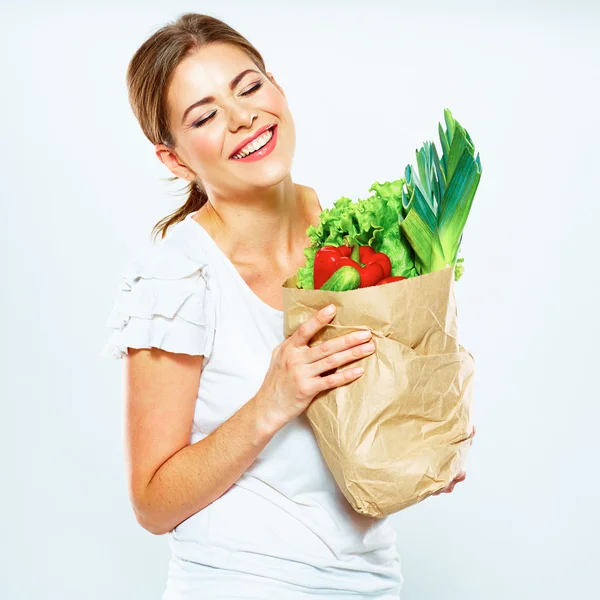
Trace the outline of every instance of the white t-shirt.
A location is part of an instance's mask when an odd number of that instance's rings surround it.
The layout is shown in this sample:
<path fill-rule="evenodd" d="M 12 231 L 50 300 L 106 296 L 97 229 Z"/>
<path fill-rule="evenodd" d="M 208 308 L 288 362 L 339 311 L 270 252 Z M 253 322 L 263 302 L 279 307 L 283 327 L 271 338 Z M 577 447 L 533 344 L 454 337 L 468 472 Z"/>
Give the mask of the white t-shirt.
<path fill-rule="evenodd" d="M 398 600 L 403 581 L 400 558 L 395 545 L 396 534 L 388 519 L 375 519 L 355 512 L 340 491 L 321 454 L 309 423 L 304 413 L 279 430 L 248 469 L 227 492 L 204 509 L 189 517 L 168 534 L 172 555 L 163 600 L 269 599 L 288 600 L 315 598 Z M 114 330 L 101 356 L 120 358 L 128 352 L 127 348 L 157 347 L 174 352 L 205 356 L 190 437 L 190 445 L 204 438 L 243 406 L 259 390 L 270 364 L 272 350 L 283 341 L 283 312 L 268 305 L 255 294 L 206 230 L 190 215 L 170 228 L 164 238 L 129 262 L 123 272 L 118 296 L 107 325 Z"/>

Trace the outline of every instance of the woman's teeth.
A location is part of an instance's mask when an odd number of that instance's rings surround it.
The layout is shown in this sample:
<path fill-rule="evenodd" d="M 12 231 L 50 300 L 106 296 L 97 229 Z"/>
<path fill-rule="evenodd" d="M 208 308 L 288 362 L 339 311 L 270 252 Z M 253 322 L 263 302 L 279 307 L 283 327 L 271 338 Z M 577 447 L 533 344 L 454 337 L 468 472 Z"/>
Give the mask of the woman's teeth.
<path fill-rule="evenodd" d="M 243 148 L 241 152 L 233 156 L 234 159 L 238 159 L 243 158 L 254 152 L 258 150 L 267 144 L 272 137 L 272 129 L 271 129 Z"/>

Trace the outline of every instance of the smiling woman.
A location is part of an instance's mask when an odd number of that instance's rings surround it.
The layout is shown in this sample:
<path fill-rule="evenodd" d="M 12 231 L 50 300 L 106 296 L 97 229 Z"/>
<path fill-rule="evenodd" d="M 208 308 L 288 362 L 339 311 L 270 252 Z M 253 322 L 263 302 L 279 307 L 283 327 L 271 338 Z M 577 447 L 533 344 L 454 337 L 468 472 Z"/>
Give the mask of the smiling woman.
<path fill-rule="evenodd" d="M 211 191 L 215 200 L 220 196 L 239 197 L 241 193 L 254 192 L 264 197 L 265 188 L 270 188 L 271 203 L 297 191 L 289 176 L 295 145 L 295 127 L 283 91 L 271 73 L 267 72 L 262 56 L 247 40 L 224 23 L 206 15 L 187 14 L 181 17 L 177 23 L 164 27 L 141 47 L 131 61 L 127 74 L 130 102 L 144 132 L 155 147 L 156 154 L 176 177 L 190 181 L 188 200 L 182 207 L 156 224 L 155 231 L 165 236 L 168 228 L 205 205 Z M 234 164 L 254 166 L 251 171 L 232 169 Z M 309 225 L 314 219 L 315 205 L 309 209 Z M 269 164 L 257 165 L 265 156 L 269 156 Z M 270 137 L 257 140 L 267 130 Z M 281 182 L 275 189 L 272 185 L 273 181 Z M 206 215 L 204 211 L 198 217 L 199 222 Z M 265 143 L 264 148 L 256 145 Z"/>
<path fill-rule="evenodd" d="M 261 54 L 243 37 L 220 20 L 206 15 L 186 14 L 153 34 L 134 54 L 127 73 L 130 104 L 158 159 L 177 177 L 191 182 L 186 204 L 157 225 L 162 240 L 127 264 L 108 325 L 114 330 L 103 354 L 125 359 L 126 444 L 130 498 L 139 524 L 154 534 L 168 534 L 172 553 L 164 600 L 280 598 L 290 599 L 367 597 L 382 600 L 397 599 L 402 581 L 395 531 L 387 519 L 376 519 L 356 513 L 341 493 L 324 460 L 304 412 L 320 391 L 351 383 L 361 375 L 354 368 L 326 374 L 372 352 L 367 339 L 345 334 L 314 348 L 308 343 L 334 315 L 319 311 L 286 340 L 283 331 L 282 283 L 304 263 L 308 226 L 318 224 L 322 210 L 314 189 L 292 182 L 291 169 L 296 140 L 295 127 L 283 89 L 265 67 Z"/>

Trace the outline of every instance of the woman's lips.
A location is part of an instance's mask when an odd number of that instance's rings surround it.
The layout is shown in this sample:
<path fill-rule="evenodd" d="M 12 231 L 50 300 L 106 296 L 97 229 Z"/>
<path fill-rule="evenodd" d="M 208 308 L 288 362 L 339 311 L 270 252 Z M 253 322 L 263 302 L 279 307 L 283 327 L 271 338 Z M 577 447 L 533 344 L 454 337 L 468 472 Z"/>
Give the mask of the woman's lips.
<path fill-rule="evenodd" d="M 230 154 L 230 158 L 238 154 L 242 151 L 244 147 L 253 142 L 260 137 L 269 130 L 273 128 L 275 124 L 270 124 L 260 127 L 252 136 L 248 138 L 236 147 L 232 153 Z"/>
<path fill-rule="evenodd" d="M 272 129 L 272 136 L 265 146 L 258 150 L 243 158 L 237 159 L 232 157 L 230 160 L 234 160 L 236 162 L 254 162 L 260 160 L 271 153 L 274 149 L 277 143 L 277 137 L 278 127 L 276 124 Z"/>

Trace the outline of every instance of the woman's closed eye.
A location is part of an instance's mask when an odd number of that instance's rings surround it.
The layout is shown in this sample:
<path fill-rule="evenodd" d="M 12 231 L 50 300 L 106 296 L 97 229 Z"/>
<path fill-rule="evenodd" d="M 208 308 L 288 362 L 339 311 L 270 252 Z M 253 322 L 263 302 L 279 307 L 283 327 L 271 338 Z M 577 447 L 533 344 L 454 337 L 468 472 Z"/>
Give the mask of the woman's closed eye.
<path fill-rule="evenodd" d="M 216 110 L 215 112 L 211 113 L 208 117 L 197 122 L 192 125 L 192 127 L 197 128 L 201 126 L 212 118 L 216 114 Z M 256 91 L 264 84 L 260 82 L 248 90 L 240 94 L 242 96 L 247 96 Z"/>

